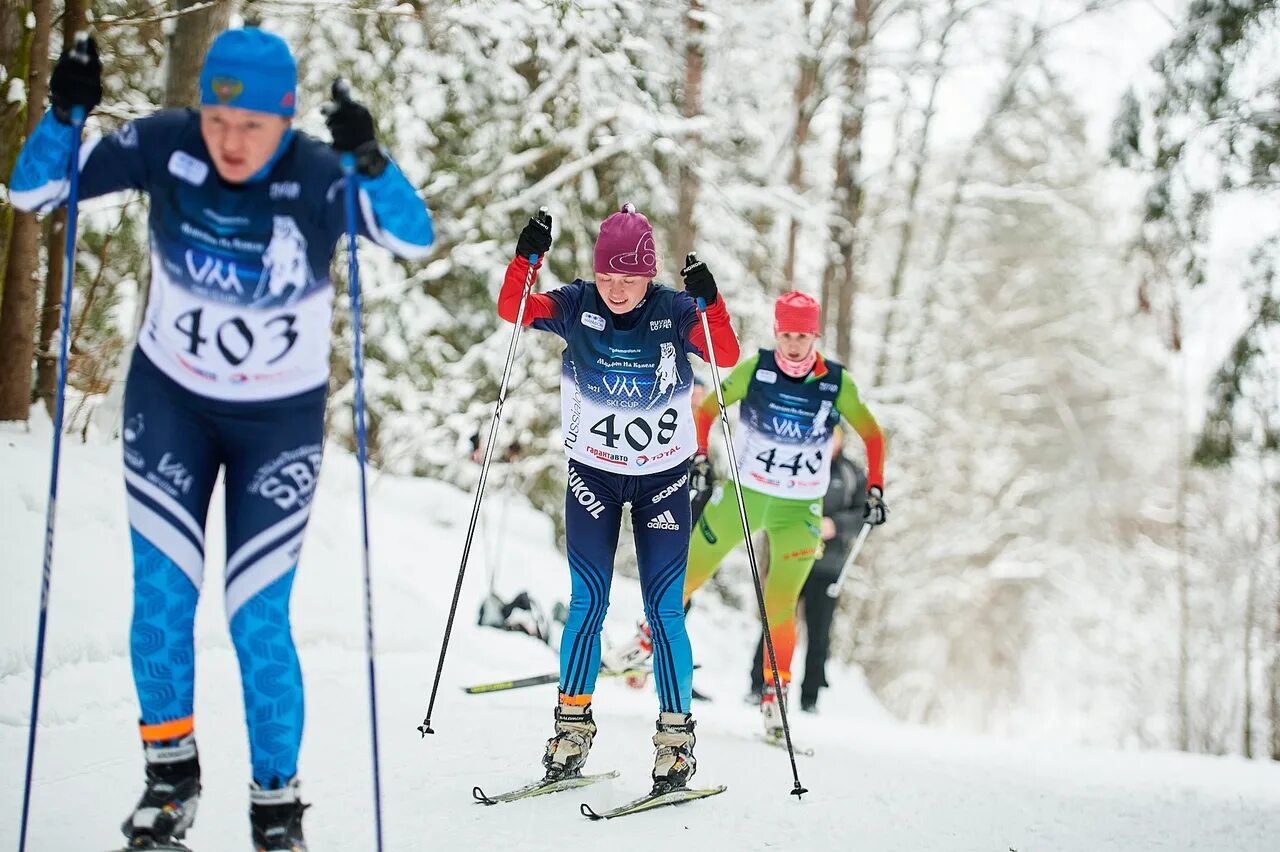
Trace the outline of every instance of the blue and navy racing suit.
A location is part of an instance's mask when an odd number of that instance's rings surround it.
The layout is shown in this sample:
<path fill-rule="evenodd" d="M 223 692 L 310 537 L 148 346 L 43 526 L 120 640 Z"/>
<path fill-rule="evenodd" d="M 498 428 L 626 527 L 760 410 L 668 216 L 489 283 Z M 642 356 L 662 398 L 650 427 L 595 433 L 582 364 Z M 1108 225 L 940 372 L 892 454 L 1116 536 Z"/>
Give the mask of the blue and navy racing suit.
<path fill-rule="evenodd" d="M 333 291 L 329 271 L 335 245 L 345 231 L 343 178 L 337 153 L 317 139 L 289 130 L 268 166 L 244 184 L 223 183 L 202 140 L 197 112 L 174 109 L 133 121 L 108 136 L 85 141 L 79 160 L 81 199 L 132 188 L 150 195 L 151 277 L 148 308 L 126 383 L 123 448 L 134 563 L 134 607 L 130 646 L 144 742 L 169 742 L 193 732 L 193 621 L 203 573 L 205 517 L 219 469 L 226 470 L 226 611 L 241 670 L 254 780 L 266 788 L 294 778 L 303 724 L 302 678 L 289 624 L 289 598 L 321 461 Z M 404 258 L 425 257 L 433 240 L 430 214 L 393 162 L 380 177 L 359 183 L 360 233 Z M 73 130 L 47 113 L 19 155 L 11 183 L 11 199 L 22 210 L 48 210 L 66 202 Z"/>
<path fill-rule="evenodd" d="M 687 461 L 697 447 L 692 424 L 690 353 L 705 359 L 706 342 L 692 297 L 652 282 L 642 302 L 623 316 L 610 313 L 593 283 L 577 281 L 548 293 L 531 295 L 525 316 L 526 323 L 565 339 L 561 385 L 562 429 L 569 461 L 566 500 L 566 538 L 572 587 L 570 607 L 560 646 L 560 689 L 564 701 L 588 704 L 596 683 L 600 661 L 602 627 L 607 608 L 624 503 L 629 502 L 646 617 L 652 631 L 654 676 L 662 712 L 690 712 L 692 687 L 692 652 L 685 628 L 682 595 L 691 530 Z M 718 363 L 730 367 L 738 358 L 738 344 L 721 298 L 707 312 Z M 499 302 L 500 316 L 513 322 L 529 263 L 519 256 L 510 264 Z"/>

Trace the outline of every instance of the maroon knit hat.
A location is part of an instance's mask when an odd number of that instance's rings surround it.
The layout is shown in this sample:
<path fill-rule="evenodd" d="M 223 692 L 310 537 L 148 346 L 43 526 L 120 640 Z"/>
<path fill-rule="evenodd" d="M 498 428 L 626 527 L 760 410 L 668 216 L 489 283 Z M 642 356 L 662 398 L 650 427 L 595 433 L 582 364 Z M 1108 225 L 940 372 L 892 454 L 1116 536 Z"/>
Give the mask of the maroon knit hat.
<path fill-rule="evenodd" d="M 652 279 L 657 273 L 657 257 L 652 228 L 647 218 L 636 211 L 632 204 L 625 203 L 620 212 L 610 215 L 601 225 L 594 253 L 594 268 L 597 273 L 609 273 L 646 276 Z"/>

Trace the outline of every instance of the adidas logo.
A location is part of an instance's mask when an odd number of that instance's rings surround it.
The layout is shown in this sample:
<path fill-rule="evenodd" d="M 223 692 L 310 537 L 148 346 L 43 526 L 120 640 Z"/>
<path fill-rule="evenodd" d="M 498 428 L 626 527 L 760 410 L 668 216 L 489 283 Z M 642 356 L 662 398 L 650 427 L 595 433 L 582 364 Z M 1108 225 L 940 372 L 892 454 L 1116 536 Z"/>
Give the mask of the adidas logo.
<path fill-rule="evenodd" d="M 649 521 L 647 525 L 651 529 L 673 530 L 678 531 L 680 528 L 669 509 Z"/>

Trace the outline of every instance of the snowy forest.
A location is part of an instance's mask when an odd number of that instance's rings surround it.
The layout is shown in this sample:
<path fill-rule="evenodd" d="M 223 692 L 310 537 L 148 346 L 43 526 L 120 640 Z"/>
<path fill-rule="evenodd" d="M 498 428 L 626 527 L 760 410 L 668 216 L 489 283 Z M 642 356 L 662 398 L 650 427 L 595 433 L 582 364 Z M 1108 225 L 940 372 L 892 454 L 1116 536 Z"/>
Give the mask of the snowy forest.
<path fill-rule="evenodd" d="M 494 299 L 521 226 L 542 205 L 555 215 L 555 240 L 540 287 L 588 276 L 597 224 L 626 200 L 653 219 L 668 284 L 691 248 L 714 270 L 747 352 L 770 344 L 772 299 L 795 288 L 824 303 L 823 352 L 846 364 L 886 432 L 889 523 L 872 535 L 840 605 L 834 653 L 863 670 L 874 694 L 898 718 L 947 728 L 1123 747 L 1166 748 L 1280 760 L 1280 2 L 1268 0 L 344 0 L 6 0 L 0 11 L 0 182 L 43 110 L 50 66 L 74 31 L 91 30 L 104 58 L 106 94 L 87 129 L 102 134 L 158 108 L 196 104 L 198 66 L 212 35 L 231 24 L 257 24 L 285 36 L 300 61 L 299 127 L 327 140 L 320 111 L 334 77 L 345 77 L 377 118 L 379 136 L 432 209 L 438 241 L 425 263 L 401 263 L 371 245 L 362 250 L 371 460 L 377 469 L 474 486 L 470 440 L 491 418 L 511 327 L 497 318 Z M 76 260 L 67 435 L 90 442 L 118 436 L 122 383 L 147 288 L 146 198 L 118 195 L 84 205 Z M 47 419 L 54 390 L 64 217 L 17 214 L 0 183 L 0 421 Z M 548 334 L 522 337 L 491 482 L 522 492 L 554 519 L 563 512 L 564 466 L 558 418 L 559 343 Z M 351 330 L 344 299 L 338 298 L 329 416 L 331 441 L 352 444 Z M 720 594 L 751 611 L 750 577 L 741 559 L 716 583 Z M 340 250 L 333 275 L 342 287 L 348 262 Z"/>

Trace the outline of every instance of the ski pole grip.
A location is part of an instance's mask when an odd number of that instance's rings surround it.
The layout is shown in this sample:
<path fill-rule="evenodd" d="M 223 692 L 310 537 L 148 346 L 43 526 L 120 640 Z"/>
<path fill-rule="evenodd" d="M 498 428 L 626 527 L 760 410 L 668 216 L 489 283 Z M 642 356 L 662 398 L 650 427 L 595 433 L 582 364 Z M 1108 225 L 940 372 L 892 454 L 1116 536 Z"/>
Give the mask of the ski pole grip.
<path fill-rule="evenodd" d="M 691 267 L 699 262 L 696 253 L 692 251 L 686 255 L 686 260 L 682 276 Z M 696 305 L 699 312 L 705 313 L 707 306 L 704 298 L 698 297 L 696 300 Z"/>
<path fill-rule="evenodd" d="M 544 226 L 550 231 L 550 222 L 549 211 L 546 206 L 541 206 L 536 216 L 537 221 Z M 539 253 L 531 253 L 528 257 L 530 265 L 536 265 L 540 257 Z"/>

